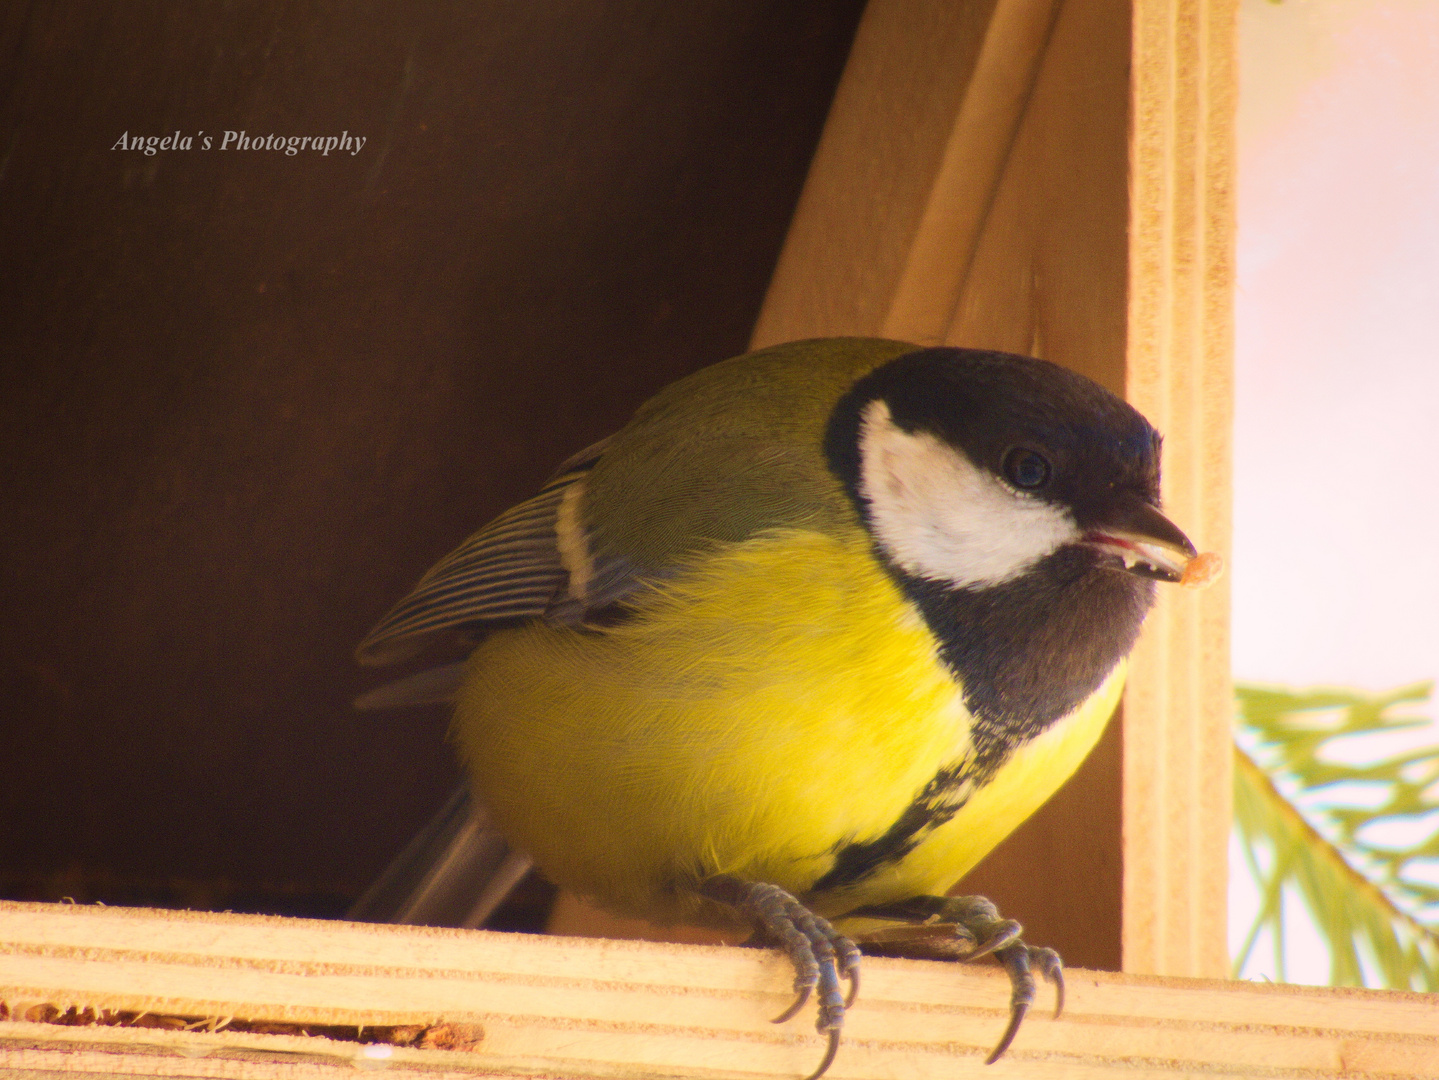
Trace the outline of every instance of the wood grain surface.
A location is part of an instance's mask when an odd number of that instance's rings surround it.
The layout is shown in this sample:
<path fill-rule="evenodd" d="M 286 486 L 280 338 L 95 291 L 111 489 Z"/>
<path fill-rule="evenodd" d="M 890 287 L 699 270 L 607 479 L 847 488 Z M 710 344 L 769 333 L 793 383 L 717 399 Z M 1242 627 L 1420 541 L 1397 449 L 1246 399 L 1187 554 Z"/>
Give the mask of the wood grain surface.
<path fill-rule="evenodd" d="M 22 1020 L 0 1021 L 0 1072 L 296 1078 L 383 1067 L 389 1075 L 421 1074 L 674 1077 L 802 1076 L 816 1063 L 821 1044 L 805 1014 L 785 1026 L 768 1022 L 789 1000 L 788 964 L 766 951 L 136 909 L 3 903 L 0 907 L 0 999 L 18 1016 L 45 1004 L 161 1012 L 219 1024 L 224 1018 L 332 1025 L 468 1024 L 479 1039 L 469 1051 L 421 1049 L 310 1036 L 45 1024 Z M 1428 995 L 1310 988 L 1070 971 L 1065 1017 L 1048 1017 L 1048 991 L 1002 1064 L 981 1064 L 1004 1021 L 1008 984 L 998 969 L 916 961 L 870 960 L 832 1077 L 1174 1078 L 1184 1076 L 1293 1078 L 1439 1076 L 1439 1012 Z"/>

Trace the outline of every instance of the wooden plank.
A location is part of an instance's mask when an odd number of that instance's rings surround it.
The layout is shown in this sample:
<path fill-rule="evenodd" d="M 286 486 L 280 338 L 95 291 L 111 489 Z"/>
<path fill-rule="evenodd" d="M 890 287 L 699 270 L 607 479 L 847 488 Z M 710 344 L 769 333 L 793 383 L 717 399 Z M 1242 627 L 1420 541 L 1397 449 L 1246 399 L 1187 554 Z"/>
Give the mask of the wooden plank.
<path fill-rule="evenodd" d="M 971 277 L 981 241 L 992 233 L 992 212 L 1003 178 L 1011 172 L 1013 151 L 1024 121 L 1035 113 L 1033 98 L 1042 71 L 1054 62 L 1053 36 L 1062 6 L 1057 0 L 1007 0 L 995 6 L 975 68 L 952 126 L 942 160 L 881 331 L 883 335 L 928 344 L 954 343 L 952 323 L 964 289 Z"/>
<path fill-rule="evenodd" d="M 1231 531 L 1232 323 L 1234 208 L 1233 122 L 1236 97 L 1237 3 L 1233 0 L 1136 0 L 1134 28 L 1130 276 L 1126 395 L 1166 433 L 1165 492 L 1167 506 L 1202 549 L 1228 551 Z M 1125 700 L 1124 829 L 1125 891 L 1124 966 L 1127 971 L 1220 976 L 1229 970 L 1224 920 L 1232 791 L 1232 691 L 1229 678 L 1229 596 L 1227 580 L 1199 593 L 1170 590 L 1149 622 L 1135 658 Z"/>
<path fill-rule="evenodd" d="M 987 196 L 989 177 L 962 175 L 973 206 L 957 207 L 934 191 L 938 176 L 957 181 L 954 158 L 965 145 L 956 118 L 971 117 L 978 158 L 994 163 L 1008 138 L 1003 116 L 984 124 L 987 106 L 967 93 L 976 74 L 1002 67 L 1003 43 L 989 33 L 992 23 L 1020 26 L 1047 18 L 1050 0 L 986 0 L 958 5 L 948 0 L 871 0 L 864 14 L 752 339 L 752 347 L 824 334 L 882 334 L 902 290 L 912 306 L 929 306 L 913 294 L 912 250 L 921 226 L 931 231 L 942 222 L 961 234 Z M 936 342 L 942 321 L 927 330 Z"/>
<path fill-rule="evenodd" d="M 787 964 L 765 951 L 182 912 L 5 903 L 0 905 L 0 1000 L 20 1016 L 42 1005 L 142 1010 L 185 1016 L 335 1025 L 470 1023 L 482 1033 L 472 1050 L 417 1049 L 308 1036 L 46 1024 L 23 1020 L 0 1021 L 0 1073 L 318 1078 L 340 1070 L 384 1068 L 389 1075 L 728 1076 L 799 1076 L 814 1066 L 820 1043 L 804 1018 L 779 1027 L 768 1022 L 789 998 Z M 1230 983 L 1071 971 L 1065 1018 L 1031 1017 L 1002 1066 L 981 1063 L 1003 1020 L 1007 983 L 994 968 L 898 960 L 867 960 L 862 998 L 848 1019 L 845 1043 L 831 1076 L 842 1077 L 1178 1077 L 1199 1072 L 1215 1077 L 1439 1076 L 1439 1013 L 1427 995 Z"/>
<path fill-rule="evenodd" d="M 1130 7 L 1124 0 L 1063 3 L 1036 73 L 1032 94 L 1012 140 L 970 266 L 943 335 L 944 343 L 1038 355 L 1079 371 L 1121 394 L 1125 389 L 1128 252 L 1128 137 Z"/>

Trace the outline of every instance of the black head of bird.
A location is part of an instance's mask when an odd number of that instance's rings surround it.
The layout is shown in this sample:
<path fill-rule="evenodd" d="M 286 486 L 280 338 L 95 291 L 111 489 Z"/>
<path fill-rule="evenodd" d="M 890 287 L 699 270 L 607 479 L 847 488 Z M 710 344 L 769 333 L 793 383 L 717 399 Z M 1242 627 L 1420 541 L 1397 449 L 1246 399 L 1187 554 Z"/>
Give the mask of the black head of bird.
<path fill-rule="evenodd" d="M 1131 647 L 1153 598 L 1152 580 L 1177 582 L 1195 551 L 1185 535 L 1160 512 L 1160 436 L 1137 411 L 1088 379 L 1051 363 L 1003 354 L 932 348 L 899 358 L 858 381 L 837 406 L 826 435 L 826 453 L 872 535 L 878 554 L 928 621 L 975 714 L 1012 737 L 1017 731 L 1038 730 L 1066 714 L 1092 693 Z"/>

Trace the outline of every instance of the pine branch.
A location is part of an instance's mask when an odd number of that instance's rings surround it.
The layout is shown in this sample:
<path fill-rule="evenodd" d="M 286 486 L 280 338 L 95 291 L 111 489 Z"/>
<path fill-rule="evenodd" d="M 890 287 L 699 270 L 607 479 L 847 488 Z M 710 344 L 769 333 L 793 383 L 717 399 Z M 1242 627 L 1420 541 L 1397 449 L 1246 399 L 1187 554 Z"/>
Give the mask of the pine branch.
<path fill-rule="evenodd" d="M 1404 877 L 1416 860 L 1433 858 L 1439 847 L 1439 832 L 1406 849 L 1366 843 L 1362 830 L 1376 822 L 1422 818 L 1439 808 L 1430 791 L 1439 775 L 1439 750 L 1427 749 L 1400 754 L 1362 767 L 1325 761 L 1324 749 L 1333 739 L 1411 729 L 1428 722 L 1388 715 L 1396 704 L 1427 700 L 1431 689 L 1426 683 L 1375 697 L 1348 691 L 1291 692 L 1249 687 L 1239 688 L 1240 719 L 1273 767 L 1267 772 L 1244 748 L 1236 747 L 1235 818 L 1245 857 L 1261 888 L 1261 907 L 1233 966 L 1236 976 L 1247 962 L 1263 929 L 1271 931 L 1282 980 L 1285 943 L 1283 900 L 1287 890 L 1298 893 L 1330 947 L 1332 985 L 1365 985 L 1365 960 L 1382 983 L 1390 988 L 1439 990 L 1439 936 L 1418 914 L 1439 895 L 1439 890 Z M 1386 796 L 1376 809 L 1341 804 L 1344 783 L 1359 783 Z M 1292 800 L 1271 777 L 1271 771 L 1297 792 Z"/>

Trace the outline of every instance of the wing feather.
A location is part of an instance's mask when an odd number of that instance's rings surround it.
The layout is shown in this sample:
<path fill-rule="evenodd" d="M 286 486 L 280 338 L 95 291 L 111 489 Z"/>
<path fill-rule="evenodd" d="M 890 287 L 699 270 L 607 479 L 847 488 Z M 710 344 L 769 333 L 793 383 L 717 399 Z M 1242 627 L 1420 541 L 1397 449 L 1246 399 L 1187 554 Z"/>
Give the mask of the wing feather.
<path fill-rule="evenodd" d="M 420 652 L 436 635 L 449 630 L 483 630 L 486 624 L 545 615 L 564 591 L 569 578 L 557 546 L 556 523 L 562 498 L 573 484 L 581 482 L 606 449 L 608 438 L 569 458 L 536 496 L 504 512 L 435 565 L 408 594 L 373 629 L 356 649 L 357 658 L 366 665 L 381 665 L 404 660 Z"/>

